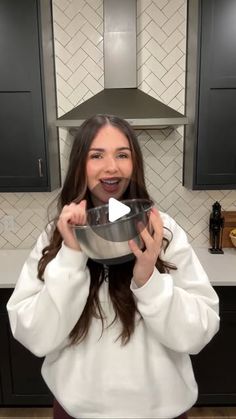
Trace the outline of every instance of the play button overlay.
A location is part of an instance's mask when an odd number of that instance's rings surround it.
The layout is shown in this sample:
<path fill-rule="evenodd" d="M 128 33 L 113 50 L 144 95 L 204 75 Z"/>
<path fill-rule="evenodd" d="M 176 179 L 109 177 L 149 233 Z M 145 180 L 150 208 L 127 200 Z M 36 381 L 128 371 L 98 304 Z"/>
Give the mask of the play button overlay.
<path fill-rule="evenodd" d="M 137 238 L 142 230 L 143 229 L 148 226 L 150 211 L 153 205 L 153 202 L 147 198 L 147 194 L 146 190 L 142 191 L 139 185 L 129 179 L 113 177 L 99 183 L 95 187 L 90 194 L 105 204 L 90 208 L 87 211 L 87 223 L 91 228 L 95 234 L 112 243 L 123 242 Z M 128 198 L 130 196 L 134 197 L 132 199 Z"/>
<path fill-rule="evenodd" d="M 108 209 L 108 218 L 110 222 L 113 222 L 121 218 L 125 215 L 129 214 L 131 212 L 131 208 L 123 203 L 119 201 L 114 198 L 110 198 L 109 200 Z"/>

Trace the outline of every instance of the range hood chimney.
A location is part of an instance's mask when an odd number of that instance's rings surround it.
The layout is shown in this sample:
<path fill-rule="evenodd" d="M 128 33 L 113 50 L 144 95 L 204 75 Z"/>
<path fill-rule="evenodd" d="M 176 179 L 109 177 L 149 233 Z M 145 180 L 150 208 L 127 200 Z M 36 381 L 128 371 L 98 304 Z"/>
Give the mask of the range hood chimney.
<path fill-rule="evenodd" d="M 95 95 L 61 117 L 57 121 L 57 126 L 66 127 L 79 127 L 84 120 L 95 114 L 110 114 L 118 116 L 126 120 L 135 128 L 162 128 L 168 126 L 175 126 L 187 124 L 187 118 L 183 115 L 138 89 L 137 86 L 137 64 L 136 41 L 137 37 L 136 30 L 136 16 L 137 0 L 103 0 L 104 14 L 104 90 Z"/>

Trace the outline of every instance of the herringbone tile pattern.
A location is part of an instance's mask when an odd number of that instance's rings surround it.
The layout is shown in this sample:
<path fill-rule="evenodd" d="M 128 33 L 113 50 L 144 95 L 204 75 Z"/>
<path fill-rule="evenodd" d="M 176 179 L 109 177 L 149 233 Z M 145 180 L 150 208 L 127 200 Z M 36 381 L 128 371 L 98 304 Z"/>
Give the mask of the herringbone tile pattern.
<path fill-rule="evenodd" d="M 53 0 L 53 5 L 58 111 L 59 117 L 104 88 L 103 55 L 103 0 Z M 186 29 L 186 0 L 137 0 L 137 71 L 139 88 L 179 111 L 184 112 Z M 190 241 L 197 246 L 208 245 L 208 221 L 213 201 L 218 200 L 224 210 L 236 210 L 236 191 L 190 191 L 182 186 L 183 134 L 183 128 L 159 130 L 146 130 L 137 132 L 144 156 L 147 183 L 150 193 L 160 209 L 169 213 L 187 231 Z M 47 220 L 47 206 L 55 197 L 58 191 L 51 193 L 18 193 L 0 194 L 0 248 L 27 248 L 32 246 Z M 60 129 L 60 148 L 62 177 L 65 177 L 72 140 L 66 129 Z"/>

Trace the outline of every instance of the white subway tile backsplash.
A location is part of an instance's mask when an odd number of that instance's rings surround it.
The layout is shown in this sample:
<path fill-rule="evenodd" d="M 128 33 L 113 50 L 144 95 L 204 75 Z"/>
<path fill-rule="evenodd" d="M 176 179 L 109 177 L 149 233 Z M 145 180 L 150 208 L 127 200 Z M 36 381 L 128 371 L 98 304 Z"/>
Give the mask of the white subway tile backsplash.
<path fill-rule="evenodd" d="M 151 36 L 147 30 L 143 30 L 138 34 L 137 39 L 137 52 L 139 53 L 141 51 L 145 54 L 147 54 L 147 51 L 143 48 L 145 48 L 145 46 L 151 38 Z M 148 52 L 148 53 L 150 57 L 150 52 Z"/>
<path fill-rule="evenodd" d="M 181 212 L 181 208 L 180 211 L 175 215 L 175 219 L 179 224 L 185 231 L 189 232 L 192 226 L 191 222 L 188 217 L 187 217 Z"/>
<path fill-rule="evenodd" d="M 87 72 L 84 67 L 80 66 L 82 67 L 77 68 L 75 72 L 73 73 L 72 74 L 68 80 L 68 82 L 74 89 L 84 80 L 88 73 Z"/>
<path fill-rule="evenodd" d="M 148 84 L 150 89 L 154 90 L 157 94 L 161 96 L 163 94 L 164 94 L 166 89 L 164 85 L 160 79 L 153 73 L 151 73 L 146 79 L 146 83 Z"/>
<path fill-rule="evenodd" d="M 161 10 L 156 3 L 152 2 L 146 9 L 145 12 L 149 15 L 151 19 L 155 21 L 155 22 L 158 26 L 163 28 L 167 21 L 167 17 Z"/>
<path fill-rule="evenodd" d="M 167 87 L 173 84 L 176 79 L 178 80 L 178 78 L 181 74 L 182 76 L 182 71 L 180 67 L 176 64 L 170 68 L 168 72 L 165 71 L 165 73 L 163 77 L 162 78 L 162 83 L 164 83 L 166 87 Z"/>
<path fill-rule="evenodd" d="M 103 86 L 99 85 L 101 84 L 97 82 L 96 78 L 95 78 L 90 74 L 88 74 L 84 80 L 84 84 L 91 90 L 93 94 L 99 93 L 103 88 Z"/>
<path fill-rule="evenodd" d="M 1 234 L 1 229 L 0 231 L 0 248 L 4 248 L 5 246 L 9 246 L 9 242 L 5 239 L 3 237 Z M 10 244 L 10 248 L 12 247 Z"/>
<path fill-rule="evenodd" d="M 178 10 L 179 9 L 183 6 L 183 1 L 181 0 L 170 0 L 165 6 L 163 9 L 163 13 L 165 13 L 168 18 L 171 18 Z"/>
<path fill-rule="evenodd" d="M 166 69 L 162 66 L 162 64 L 157 61 L 154 56 L 151 56 L 145 63 L 148 68 L 154 73 L 157 78 L 162 79 L 162 83 L 163 81 L 163 77 L 166 73 Z"/>
<path fill-rule="evenodd" d="M 29 219 L 28 221 L 24 226 L 24 227 L 19 230 L 18 229 L 17 236 L 20 240 L 21 241 L 25 240 L 30 234 L 34 229 L 35 227 L 30 221 Z"/>
<path fill-rule="evenodd" d="M 80 48 L 87 40 L 87 37 L 81 32 L 79 32 L 67 43 L 66 48 L 72 55 L 76 53 Z M 68 59 L 67 59 L 65 55 L 62 55 L 61 58 L 66 61 L 64 62 L 66 63 Z"/>
<path fill-rule="evenodd" d="M 83 45 L 83 49 L 86 54 L 94 60 L 94 62 L 98 64 L 100 60 L 103 60 L 103 54 L 98 47 L 94 45 L 91 41 L 87 39 L 84 43 Z"/>
<path fill-rule="evenodd" d="M 151 21 L 146 27 L 146 29 L 151 37 L 155 39 L 159 44 L 163 45 L 164 42 L 167 41 L 167 36 L 161 28 L 153 21 Z"/>
<path fill-rule="evenodd" d="M 186 40 L 183 36 L 183 39 L 178 43 L 178 47 L 180 48 L 183 53 L 185 53 L 186 49 Z M 181 33 L 179 32 L 178 32 L 179 34 Z"/>
<path fill-rule="evenodd" d="M 11 232 L 2 231 L 1 234 L 2 239 L 5 239 L 5 243 L 3 247 L 8 247 L 9 245 L 14 248 L 16 248 L 20 246 L 21 240 L 17 237 L 15 233 L 10 231 Z"/>
<path fill-rule="evenodd" d="M 67 97 L 71 96 L 70 95 L 73 91 L 72 87 L 59 75 L 59 72 L 57 75 L 57 90 L 58 90 Z"/>
<path fill-rule="evenodd" d="M 84 35 L 88 37 L 87 38 L 97 46 L 102 39 L 102 35 L 87 21 L 83 27 L 81 29 Z"/>
<path fill-rule="evenodd" d="M 162 95 L 162 99 L 163 99 L 165 103 L 169 104 L 172 99 L 181 91 L 182 87 L 177 81 L 174 81 L 165 91 Z"/>
<path fill-rule="evenodd" d="M 163 179 L 158 175 L 157 176 L 156 172 L 149 167 L 147 171 L 146 172 L 146 179 L 150 180 L 149 181 L 149 185 L 151 184 L 153 185 L 161 191 L 162 191 L 162 187 L 164 183 Z"/>
<path fill-rule="evenodd" d="M 57 91 L 57 99 L 60 104 L 58 110 L 58 115 L 59 117 L 65 113 L 71 110 L 73 106 L 73 104 L 59 91 Z"/>
<path fill-rule="evenodd" d="M 162 210 L 162 209 L 159 203 L 163 200 L 164 196 L 163 192 L 162 194 L 162 189 L 161 189 L 157 187 L 153 185 L 155 184 L 150 183 L 150 185 L 148 187 L 148 191 L 150 195 L 151 199 L 153 199 L 159 209 Z"/>
<path fill-rule="evenodd" d="M 166 21 L 162 28 L 167 35 L 170 36 L 176 29 L 180 30 L 179 28 L 183 23 L 184 22 L 185 24 L 185 18 L 179 13 L 177 12 L 169 19 L 166 18 Z"/>
<path fill-rule="evenodd" d="M 72 72 L 73 73 L 81 66 L 82 66 L 84 62 L 87 58 L 87 54 L 82 50 L 84 49 L 78 49 L 75 54 L 67 61 L 67 65 Z"/>
<path fill-rule="evenodd" d="M 77 34 L 80 29 L 82 29 L 85 24 L 86 26 L 86 22 L 87 22 L 83 15 L 81 13 L 77 13 L 79 14 L 75 15 L 68 25 L 66 29 L 66 32 L 71 38 Z"/>
<path fill-rule="evenodd" d="M 25 238 L 25 239 L 21 241 L 19 245 L 17 247 L 20 249 L 30 249 L 34 246 L 38 236 L 39 236 L 42 230 L 39 233 L 39 230 L 36 238 L 30 234 L 30 235 Z M 45 227 L 44 225 L 43 229 Z"/>
<path fill-rule="evenodd" d="M 158 144 L 159 143 L 152 138 L 146 143 L 146 148 L 151 151 L 154 156 L 158 159 L 161 159 L 162 162 L 163 160 L 164 151 L 163 148 Z"/>
<path fill-rule="evenodd" d="M 61 76 L 62 80 L 63 78 L 66 82 L 69 78 L 69 77 L 73 76 L 73 75 L 72 71 L 68 68 L 68 66 L 64 64 L 62 60 L 58 59 L 56 62 L 56 69 L 57 73 Z"/>
<path fill-rule="evenodd" d="M 161 172 L 161 176 L 164 181 L 168 181 L 168 180 L 173 178 L 174 177 L 176 172 L 178 171 L 179 167 L 175 161 L 171 161 L 166 168 Z"/>
<path fill-rule="evenodd" d="M 180 91 L 177 96 L 172 99 L 169 103 L 169 106 L 174 109 L 183 114 L 184 114 L 184 107 L 179 99 L 180 95 L 181 95 L 182 91 Z"/>
<path fill-rule="evenodd" d="M 87 2 L 92 8 L 98 12 L 98 10 L 100 10 L 103 6 L 103 0 L 87 0 Z"/>
<path fill-rule="evenodd" d="M 78 14 L 82 9 L 86 3 L 86 1 L 84 0 L 71 0 L 67 3 L 69 3 L 65 9 L 64 8 L 64 12 L 69 19 L 72 20 L 74 16 Z M 53 0 L 53 4 L 54 2 L 54 0 Z"/>
<path fill-rule="evenodd" d="M 63 45 L 64 46 L 70 41 L 71 37 L 72 36 L 69 36 L 65 30 L 63 30 L 55 21 L 54 28 L 55 33 L 57 33 L 57 41 Z"/>
<path fill-rule="evenodd" d="M 137 18 L 137 34 L 138 36 L 140 32 L 144 30 L 147 25 L 151 20 L 151 18 L 148 14 L 144 12 L 145 13 L 143 13 L 139 16 Z"/>
<path fill-rule="evenodd" d="M 183 46 L 181 42 L 183 42 L 183 36 L 179 31 L 175 31 L 165 40 L 167 41 L 163 42 L 162 46 L 167 53 L 169 53 L 177 46 L 182 50 L 183 50 Z"/>
<path fill-rule="evenodd" d="M 62 58 L 63 56 L 63 62 L 67 62 L 72 56 L 72 55 L 68 50 L 68 45 L 65 47 L 59 42 L 56 40 L 54 44 L 54 46 L 55 56 L 58 57 L 59 60 L 61 56 Z"/>
<path fill-rule="evenodd" d="M 66 8 L 70 5 L 70 0 L 54 0 L 53 4 L 55 7 L 55 5 L 61 9 L 61 10 L 65 12 Z"/>
<path fill-rule="evenodd" d="M 71 103 L 72 103 L 74 107 L 83 102 L 86 99 L 84 99 L 88 91 L 88 89 L 83 82 L 81 82 L 78 88 L 74 90 L 72 88 L 72 92 L 68 98 Z"/>
<path fill-rule="evenodd" d="M 95 80 L 99 80 L 100 77 L 102 77 L 103 73 L 102 69 L 98 66 L 94 60 L 89 56 L 88 56 L 84 62 L 83 65 L 87 72 L 91 74 Z"/>
<path fill-rule="evenodd" d="M 147 60 L 151 57 L 151 53 L 146 49 L 144 55 L 142 52 L 142 48 L 137 54 L 137 69 L 139 70 L 141 66 L 145 66 L 146 68 L 149 72 L 150 73 L 151 71 L 146 65 Z M 143 82 L 146 78 L 145 76 L 145 79 L 142 79 Z"/>
<path fill-rule="evenodd" d="M 55 4 L 54 3 L 53 12 L 54 18 L 58 25 L 63 29 L 67 28 L 66 27 L 70 22 L 70 20 L 60 8 Z"/>
<path fill-rule="evenodd" d="M 178 65 L 181 67 L 184 74 L 184 68 L 186 67 L 182 68 L 179 64 L 179 60 L 183 57 L 183 54 L 181 50 L 180 50 L 177 45 L 170 53 L 166 54 L 166 57 L 162 60 L 162 64 L 166 69 L 170 69 L 172 66 L 178 62 Z"/>
<path fill-rule="evenodd" d="M 146 9 L 152 2 L 152 0 L 143 0 L 141 1 L 137 1 L 137 14 L 138 18 L 143 12 L 144 14 Z"/>
<path fill-rule="evenodd" d="M 143 80 L 144 77 L 145 79 L 151 74 L 151 70 L 145 65 L 143 65 L 139 67 L 137 74 L 138 85 L 140 84 L 141 80 Z"/>
<path fill-rule="evenodd" d="M 29 209 L 25 209 L 23 213 L 22 211 L 21 213 L 16 215 L 15 220 L 18 225 L 23 227 L 29 221 L 31 221 L 32 217 L 35 216 L 33 210 L 28 208 Z"/>
<path fill-rule="evenodd" d="M 81 11 L 81 13 L 86 20 L 91 23 L 91 21 L 94 28 L 98 28 L 101 23 L 101 18 L 92 7 L 88 4 L 86 4 Z"/>

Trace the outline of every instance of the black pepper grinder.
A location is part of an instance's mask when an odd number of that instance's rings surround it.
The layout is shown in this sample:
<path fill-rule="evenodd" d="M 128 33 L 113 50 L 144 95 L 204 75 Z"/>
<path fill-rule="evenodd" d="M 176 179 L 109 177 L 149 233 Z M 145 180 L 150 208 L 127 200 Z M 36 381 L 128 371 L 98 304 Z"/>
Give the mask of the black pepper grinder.
<path fill-rule="evenodd" d="M 224 218 L 221 214 L 221 205 L 217 201 L 213 204 L 212 209 L 210 216 L 209 228 L 210 234 L 210 242 L 211 248 L 209 248 L 209 252 L 213 254 L 222 254 L 224 253 L 222 249 L 222 236 L 224 224 Z"/>

